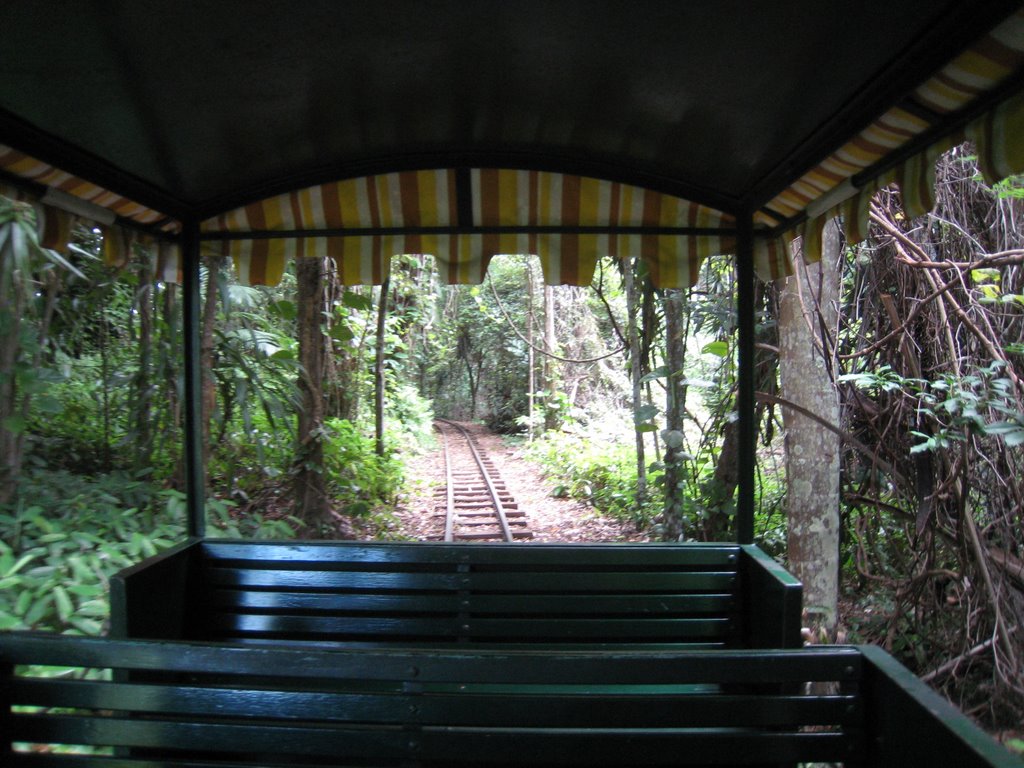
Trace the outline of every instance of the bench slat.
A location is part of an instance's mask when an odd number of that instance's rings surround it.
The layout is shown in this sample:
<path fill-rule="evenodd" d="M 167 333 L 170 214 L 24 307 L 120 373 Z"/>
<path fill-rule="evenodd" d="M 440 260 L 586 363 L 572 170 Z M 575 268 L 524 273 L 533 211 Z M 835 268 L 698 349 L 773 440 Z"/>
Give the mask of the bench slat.
<path fill-rule="evenodd" d="M 849 695 L 818 696 L 752 695 L 707 693 L 696 687 L 670 686 L 622 688 L 608 687 L 613 692 L 602 692 L 600 687 L 551 686 L 543 693 L 522 693 L 531 689 L 512 685 L 489 687 L 481 691 L 433 684 L 421 693 L 314 690 L 267 690 L 232 687 L 229 679 L 221 685 L 120 683 L 79 680 L 19 679 L 12 688 L 12 699 L 22 705 L 131 712 L 149 715 L 184 715 L 217 718 L 230 711 L 233 718 L 321 721 L 337 723 L 370 722 L 393 725 L 481 727 L 514 723 L 518 727 L 664 728 L 684 723 L 693 728 L 826 726 L 851 721 L 850 708 L 856 706 L 856 698 Z"/>
<path fill-rule="evenodd" d="M 728 591 L 735 582 L 737 576 L 731 572 L 636 572 L 627 574 L 592 571 L 560 573 L 517 573 L 514 577 L 506 573 L 409 573 L 376 571 L 249 569 L 209 567 L 205 571 L 205 583 L 218 586 L 238 586 L 274 588 L 433 591 L 478 591 L 501 592 L 606 593 L 619 594 L 637 592 Z"/>
<path fill-rule="evenodd" d="M 629 638 L 639 641 L 645 639 L 667 639 L 720 638 L 726 636 L 730 628 L 728 620 L 715 618 L 671 619 L 513 619 L 468 618 L 456 622 L 440 619 L 397 618 L 377 617 L 363 618 L 316 616 L 219 614 L 211 617 L 208 627 L 213 633 L 227 635 L 274 634 L 296 639 L 321 637 L 325 639 L 342 636 L 391 637 L 396 638 L 413 636 L 448 638 L 457 636 L 476 639 L 499 638 L 575 639 L 580 638 L 608 639 Z"/>
<path fill-rule="evenodd" d="M 243 562 L 254 568 L 266 563 L 313 563 L 321 565 L 337 562 L 385 564 L 392 566 L 403 564 L 431 566 L 439 564 L 509 565 L 518 569 L 541 565 L 573 569 L 579 566 L 618 566 L 633 570 L 640 561 L 651 567 L 667 566 L 706 567 L 736 565 L 740 549 L 738 545 L 706 544 L 667 545 L 663 544 L 625 544 L 579 545 L 533 544 L 529 546 L 492 544 L 474 546 L 430 543 L 363 543 L 345 542 L 282 544 L 245 541 L 205 540 L 202 545 L 204 556 L 213 561 L 221 560 Z"/>
<path fill-rule="evenodd" d="M 111 717 L 85 717 L 73 715 L 11 715 L 10 726 L 19 741 L 44 744 L 54 743 L 166 749 L 173 754 L 170 744 L 192 753 L 248 754 L 254 762 L 278 755 L 354 760 L 372 755 L 375 762 L 408 760 L 441 761 L 450 764 L 521 764 L 524 755 L 544 756 L 542 761 L 562 765 L 618 765 L 641 759 L 645 765 L 678 765 L 681 751 L 687 753 L 687 759 L 716 763 L 756 760 L 766 762 L 792 760 L 837 761 L 851 756 L 853 740 L 843 733 L 802 733 L 724 729 L 632 729 L 428 728 L 412 732 L 400 728 L 340 727 L 311 724 L 285 725 L 262 723 L 185 722 Z"/>
<path fill-rule="evenodd" d="M 432 613 L 511 614 L 533 616 L 542 614 L 615 616 L 620 615 L 695 614 L 725 614 L 736 604 L 732 594 L 656 595 L 635 594 L 623 595 L 568 595 L 546 594 L 504 595 L 484 594 L 462 595 L 348 594 L 282 591 L 261 591 L 218 589 L 205 596 L 204 605 L 210 610 L 257 610 L 413 613 Z"/>
<path fill-rule="evenodd" d="M 858 679 L 863 662 L 861 654 L 854 648 L 809 648 L 800 650 L 650 651 L 552 651 L 536 645 L 537 651 L 461 649 L 457 647 L 404 649 L 383 647 L 326 649 L 207 643 L 77 638 L 41 633 L 0 634 L 0 655 L 10 663 L 204 673 L 217 673 L 227 669 L 238 675 L 265 675 L 270 668 L 279 677 L 415 681 L 420 680 L 456 681 L 466 683 L 499 683 L 511 680 L 524 684 L 576 683 L 586 679 L 610 684 L 745 683 L 754 680 L 763 683 L 793 683 Z"/>

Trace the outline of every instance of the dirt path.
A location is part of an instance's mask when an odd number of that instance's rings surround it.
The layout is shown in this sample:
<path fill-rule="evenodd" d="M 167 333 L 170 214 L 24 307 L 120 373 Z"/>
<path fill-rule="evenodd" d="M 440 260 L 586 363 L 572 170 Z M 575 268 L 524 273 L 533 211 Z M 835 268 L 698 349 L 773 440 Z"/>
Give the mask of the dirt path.
<path fill-rule="evenodd" d="M 552 482 L 543 478 L 536 465 L 525 460 L 516 449 L 506 445 L 502 439 L 476 424 L 464 424 L 474 433 L 505 481 L 507 487 L 526 514 L 529 527 L 534 533 L 533 542 L 590 542 L 641 541 L 646 538 L 634 530 L 632 525 L 599 515 L 585 503 L 550 496 Z M 392 537 L 421 540 L 440 537 L 443 533 L 443 497 L 437 495 L 444 490 L 444 468 L 442 454 L 440 450 L 421 455 L 406 457 L 407 471 L 406 487 L 399 499 L 392 524 L 386 534 Z"/>

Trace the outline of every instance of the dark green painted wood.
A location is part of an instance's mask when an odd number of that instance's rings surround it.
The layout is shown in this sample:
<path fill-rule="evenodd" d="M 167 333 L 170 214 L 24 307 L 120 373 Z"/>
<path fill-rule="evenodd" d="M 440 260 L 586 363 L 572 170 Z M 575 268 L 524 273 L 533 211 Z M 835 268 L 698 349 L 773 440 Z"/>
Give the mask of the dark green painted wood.
<path fill-rule="evenodd" d="M 877 649 L 839 647 L 757 651 L 576 653 L 552 649 L 519 652 L 420 648 L 415 651 L 383 648 L 319 650 L 4 633 L 0 634 L 0 684 L 7 706 L 0 708 L 0 727 L 11 742 L 129 748 L 134 758 L 86 758 L 60 754 L 4 755 L 4 765 L 42 765 L 64 768 L 96 764 L 123 768 L 159 765 L 202 766 L 351 765 L 687 765 L 773 765 L 798 762 L 842 762 L 847 765 L 1000 767 L 1018 765 L 949 705 L 937 707 L 905 669 Z M 25 677 L 11 678 L 15 663 L 112 668 L 145 682 Z M 842 695 L 819 695 L 802 689 L 787 696 L 772 692 L 773 686 L 811 680 L 833 683 Z M 923 740 L 936 740 L 931 763 L 909 756 Z"/>
<path fill-rule="evenodd" d="M 755 401 L 755 335 L 756 325 L 754 247 L 752 210 L 746 209 L 738 214 L 735 264 L 737 315 L 737 359 L 738 374 L 736 407 L 739 414 L 737 468 L 738 481 L 735 526 L 736 541 L 741 544 L 752 544 L 754 540 L 754 521 L 757 431 Z"/>
<path fill-rule="evenodd" d="M 869 728 L 868 754 L 864 765 L 901 765 L 910 768 L 933 768 L 937 766 L 958 766 L 987 765 L 1002 768 L 1024 768 L 1024 761 L 1015 757 L 977 728 L 952 705 L 937 694 L 889 655 L 876 647 L 863 647 L 862 652 L 865 659 L 864 682 L 864 696 Z M 906 738 L 907 732 L 928 734 L 927 738 L 912 740 Z"/>
<path fill-rule="evenodd" d="M 198 555 L 198 540 L 191 540 L 178 545 L 137 565 L 123 570 L 113 576 L 110 581 L 110 596 L 111 610 L 110 635 L 117 638 L 137 637 L 171 639 L 180 639 L 186 636 L 187 616 L 193 599 L 189 579 L 195 571 L 194 561 Z"/>
<path fill-rule="evenodd" d="M 756 611 L 756 622 L 778 623 L 769 607 L 778 604 L 766 598 L 774 589 L 794 591 L 798 603 L 800 586 L 757 550 L 730 545 L 497 545 L 475 546 L 426 543 L 369 543 L 353 542 L 277 543 L 205 540 L 162 559 L 152 559 L 152 574 L 146 564 L 120 573 L 113 611 L 148 612 L 152 597 L 168 587 L 185 591 L 185 610 L 176 627 L 142 633 L 147 621 L 116 615 L 117 626 L 135 626 L 128 636 L 223 640 L 368 643 L 377 642 L 593 643 L 606 649 L 628 643 L 743 648 L 748 636 L 767 647 L 786 635 L 775 626 L 758 635 L 745 614 Z M 187 571 L 187 577 L 162 578 L 174 559 Z"/>
<path fill-rule="evenodd" d="M 199 219 L 191 219 L 183 222 L 181 241 L 183 281 L 182 289 L 185 407 L 185 437 L 183 451 L 187 491 L 188 533 L 189 537 L 203 537 L 206 529 L 205 510 L 206 488 L 202 447 L 203 443 L 201 389 L 202 383 L 202 372 L 200 368 L 200 317 L 201 313 Z"/>
<path fill-rule="evenodd" d="M 803 642 L 801 635 L 802 584 L 772 558 L 755 545 L 743 545 L 742 550 L 740 574 L 743 608 L 739 615 L 742 622 L 742 646 L 750 648 L 800 648 Z"/>
<path fill-rule="evenodd" d="M 640 594 L 618 595 L 486 594 L 469 595 L 451 594 L 348 594 L 284 591 L 243 591 L 216 589 L 204 597 L 206 604 L 219 610 L 268 611 L 319 611 L 349 614 L 372 612 L 400 615 L 408 613 L 427 614 L 454 614 L 459 612 L 480 615 L 513 613 L 541 617 L 547 614 L 562 616 L 634 616 L 648 618 L 667 615 L 722 615 L 734 608 L 736 600 L 731 594 Z"/>
<path fill-rule="evenodd" d="M 552 619 L 485 619 L 467 618 L 455 622 L 443 619 L 341 618 L 279 615 L 269 616 L 227 615 L 218 617 L 211 628 L 214 635 L 245 636 L 249 634 L 277 635 L 289 639 L 307 639 L 363 636 L 368 638 L 421 636 L 430 638 L 505 639 L 522 641 L 531 638 L 542 642 L 566 639 L 615 640 L 624 638 L 633 640 L 708 639 L 723 638 L 729 630 L 728 621 L 723 619 L 672 619 L 643 621 L 602 619 L 582 620 Z"/>
<path fill-rule="evenodd" d="M 711 591 L 718 592 L 732 588 L 736 581 L 736 573 L 657 573 L 635 572 L 627 574 L 591 571 L 556 573 L 520 573 L 512 574 L 495 572 L 458 574 L 351 571 L 334 570 L 330 571 L 214 568 L 205 569 L 205 582 L 211 585 L 311 589 L 390 590 L 420 590 L 425 591 L 454 590 L 517 592 L 580 593 L 600 592 Z"/>
<path fill-rule="evenodd" d="M 308 562 L 457 564 L 470 563 L 478 566 L 500 564 L 524 568 L 534 565 L 561 566 L 570 570 L 581 564 L 619 565 L 630 569 L 640 561 L 649 566 L 715 566 L 736 565 L 740 547 L 734 545 L 692 543 L 671 545 L 661 544 L 616 544 L 582 545 L 535 544 L 529 546 L 492 544 L 480 545 L 425 543 L 393 543 L 331 542 L 288 544 L 206 539 L 203 544 L 207 556 L 212 559 L 248 561 L 258 565 L 264 563 Z"/>
<path fill-rule="evenodd" d="M 567 651 L 542 645 L 523 651 L 423 647 L 402 649 L 374 647 L 368 649 L 253 646 L 219 643 L 82 638 L 40 633 L 0 633 L 0 659 L 13 663 L 94 667 L 116 666 L 138 670 L 222 674 L 226 669 L 237 675 L 273 675 L 287 678 L 385 680 L 406 682 L 414 680 L 458 681 L 464 683 L 501 683 L 513 680 L 521 684 L 575 683 L 587 679 L 608 684 L 656 685 L 751 682 L 777 683 L 858 679 L 863 657 L 858 649 L 842 647 L 817 647 L 798 650 L 658 651 Z"/>
<path fill-rule="evenodd" d="M 150 715 L 198 715 L 220 717 L 230 710 L 244 717 L 302 720 L 479 727 L 501 722 L 523 727 L 552 727 L 634 728 L 677 727 L 684 722 L 691 727 L 707 727 L 831 725 L 852 720 L 847 710 L 858 705 L 854 696 L 799 697 L 679 692 L 679 687 L 645 691 L 633 685 L 628 691 L 584 692 L 554 687 L 548 693 L 532 693 L 530 687 L 507 690 L 492 688 L 479 693 L 432 692 L 430 685 L 415 695 L 400 691 L 374 693 L 290 690 L 282 691 L 192 685 L 116 684 L 96 685 L 89 681 L 56 681 L 20 680 L 14 687 L 14 697 L 22 704 L 32 706 L 118 710 Z"/>

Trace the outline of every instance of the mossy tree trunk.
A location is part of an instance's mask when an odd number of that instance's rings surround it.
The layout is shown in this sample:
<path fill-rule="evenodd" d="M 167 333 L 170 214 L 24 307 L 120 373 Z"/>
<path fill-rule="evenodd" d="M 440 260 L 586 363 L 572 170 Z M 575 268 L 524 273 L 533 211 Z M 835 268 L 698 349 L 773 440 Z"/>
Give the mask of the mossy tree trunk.
<path fill-rule="evenodd" d="M 785 438 L 789 566 L 804 585 L 805 623 L 818 638 L 830 638 L 836 633 L 839 578 L 839 480 L 840 440 L 837 434 L 804 415 L 783 407 Z M 839 401 L 833 378 L 834 337 L 836 326 L 842 238 L 835 223 L 828 223 L 824 237 L 821 263 L 806 265 L 796 257 L 796 274 L 788 278 L 780 295 L 779 330 L 781 388 L 784 399 L 806 408 L 833 426 L 839 423 Z"/>

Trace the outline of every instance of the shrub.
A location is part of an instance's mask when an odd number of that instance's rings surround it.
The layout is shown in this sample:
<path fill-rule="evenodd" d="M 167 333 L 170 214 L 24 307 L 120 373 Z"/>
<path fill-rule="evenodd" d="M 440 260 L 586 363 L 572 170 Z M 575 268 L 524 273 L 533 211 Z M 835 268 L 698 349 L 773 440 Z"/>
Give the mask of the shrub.
<path fill-rule="evenodd" d="M 387 451 L 383 457 L 375 454 L 375 441 L 359 432 L 351 422 L 341 419 L 328 419 L 325 424 L 324 449 L 324 471 L 329 493 L 346 514 L 359 516 L 368 513 L 372 506 L 392 500 L 402 482 L 401 464 Z"/>
<path fill-rule="evenodd" d="M 661 492 L 656 488 L 657 471 L 648 475 L 649 498 L 641 505 L 637 500 L 637 474 L 634 448 L 631 444 L 593 440 L 582 434 L 572 434 L 551 431 L 534 441 L 528 451 L 528 455 L 539 462 L 554 483 L 552 495 L 567 496 L 589 502 L 599 511 L 620 519 L 633 521 L 640 529 L 652 523 L 662 508 Z"/>
<path fill-rule="evenodd" d="M 0 507 L 0 629 L 29 629 L 93 635 L 102 633 L 109 615 L 108 587 L 111 575 L 185 539 L 185 501 L 181 492 L 159 489 L 122 471 L 88 478 L 64 471 L 28 472 L 24 475 L 15 502 Z M 211 499 L 207 504 L 211 527 L 230 537 L 287 538 L 294 534 L 286 521 L 267 521 L 258 516 L 234 516 L 227 503 Z"/>

